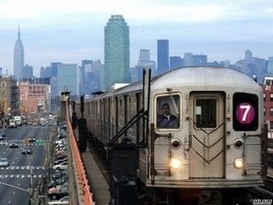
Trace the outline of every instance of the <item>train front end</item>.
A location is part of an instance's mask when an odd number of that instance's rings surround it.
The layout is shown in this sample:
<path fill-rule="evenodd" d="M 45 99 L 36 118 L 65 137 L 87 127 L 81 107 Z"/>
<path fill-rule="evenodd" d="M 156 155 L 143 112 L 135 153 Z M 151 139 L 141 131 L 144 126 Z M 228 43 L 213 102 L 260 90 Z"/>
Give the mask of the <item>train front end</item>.
<path fill-rule="evenodd" d="M 254 80 L 243 74 L 226 68 L 204 67 L 193 67 L 174 70 L 163 75 L 152 82 L 151 89 L 150 132 L 148 152 L 140 153 L 139 170 L 139 175 L 142 181 L 149 187 L 203 189 L 234 188 L 250 187 L 263 185 L 263 180 L 265 169 L 263 158 L 263 144 L 265 135 L 263 131 L 263 90 Z M 169 114 L 164 115 L 163 110 L 167 104 L 170 112 L 174 117 Z"/>

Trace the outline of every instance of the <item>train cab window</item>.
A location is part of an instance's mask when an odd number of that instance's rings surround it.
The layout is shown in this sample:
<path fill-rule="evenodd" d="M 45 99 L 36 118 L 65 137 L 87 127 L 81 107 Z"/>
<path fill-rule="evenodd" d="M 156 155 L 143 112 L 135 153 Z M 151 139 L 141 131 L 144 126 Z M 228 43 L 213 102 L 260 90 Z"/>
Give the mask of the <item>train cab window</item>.
<path fill-rule="evenodd" d="M 270 120 L 269 128 L 272 129 L 273 129 L 273 122 L 271 121 Z"/>
<path fill-rule="evenodd" d="M 246 131 L 257 130 L 258 126 L 258 114 L 259 116 L 258 109 L 258 98 L 256 95 L 245 93 L 235 93 L 233 97 L 233 126 L 234 130 L 239 131 Z"/>
<path fill-rule="evenodd" d="M 179 95 L 169 95 L 167 96 L 163 96 L 157 97 L 156 102 L 157 106 L 156 109 L 157 113 L 157 117 L 156 124 L 157 128 L 164 129 L 175 129 L 179 128 L 180 124 L 180 116 L 179 112 L 180 108 L 180 99 Z"/>
<path fill-rule="evenodd" d="M 195 115 L 196 127 L 199 128 L 215 128 L 216 126 L 217 121 L 216 116 L 217 110 L 217 100 L 212 98 L 208 99 L 198 98 L 195 103 L 196 103 L 195 108 Z"/>

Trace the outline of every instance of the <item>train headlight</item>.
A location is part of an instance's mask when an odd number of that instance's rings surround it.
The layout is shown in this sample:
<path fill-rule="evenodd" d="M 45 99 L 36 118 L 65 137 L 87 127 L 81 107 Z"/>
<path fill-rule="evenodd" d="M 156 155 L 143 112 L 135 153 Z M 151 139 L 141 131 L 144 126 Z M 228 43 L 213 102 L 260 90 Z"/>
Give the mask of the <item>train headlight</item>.
<path fill-rule="evenodd" d="M 244 165 L 243 159 L 241 158 L 236 158 L 233 163 L 235 168 L 240 169 L 242 169 Z"/>
<path fill-rule="evenodd" d="M 239 149 L 242 148 L 243 144 L 243 143 L 242 139 L 236 139 L 233 143 L 235 148 Z"/>
<path fill-rule="evenodd" d="M 170 163 L 170 167 L 173 169 L 177 169 L 181 167 L 182 165 L 182 163 L 180 159 L 175 158 L 171 158 Z"/>
<path fill-rule="evenodd" d="M 181 145 L 181 141 L 178 139 L 172 139 L 171 144 L 172 148 L 174 149 L 178 149 Z"/>

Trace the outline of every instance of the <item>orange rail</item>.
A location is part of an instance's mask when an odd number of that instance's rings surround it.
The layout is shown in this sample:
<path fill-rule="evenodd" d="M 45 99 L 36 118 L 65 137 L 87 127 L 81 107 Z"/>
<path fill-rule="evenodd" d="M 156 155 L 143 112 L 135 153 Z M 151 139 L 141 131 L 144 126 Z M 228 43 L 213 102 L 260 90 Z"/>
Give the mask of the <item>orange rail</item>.
<path fill-rule="evenodd" d="M 80 191 L 82 195 L 82 205 L 95 205 L 95 202 L 93 202 L 92 197 L 93 194 L 90 191 L 90 186 L 89 186 L 81 156 L 79 151 L 74 133 L 71 125 L 71 121 L 69 116 L 69 112 L 67 112 L 67 129 L 71 148 L 74 162 L 75 162 L 74 166 L 75 166 L 76 173 L 76 177 L 78 181 L 78 191 Z"/>

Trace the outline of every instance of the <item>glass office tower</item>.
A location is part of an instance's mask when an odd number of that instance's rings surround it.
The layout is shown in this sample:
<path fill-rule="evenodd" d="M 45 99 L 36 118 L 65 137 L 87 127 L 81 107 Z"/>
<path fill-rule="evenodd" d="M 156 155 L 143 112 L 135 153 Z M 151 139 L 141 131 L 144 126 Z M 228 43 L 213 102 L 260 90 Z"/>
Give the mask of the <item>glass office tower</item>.
<path fill-rule="evenodd" d="M 129 28 L 122 15 L 112 15 L 105 27 L 104 34 L 104 60 L 105 66 L 104 64 L 105 74 L 105 89 L 109 89 L 113 84 L 118 83 L 130 83 L 130 66 L 129 59 L 130 55 L 129 44 Z"/>
<path fill-rule="evenodd" d="M 165 72 L 169 70 L 169 40 L 158 40 L 157 43 L 157 74 L 160 74 Z"/>

